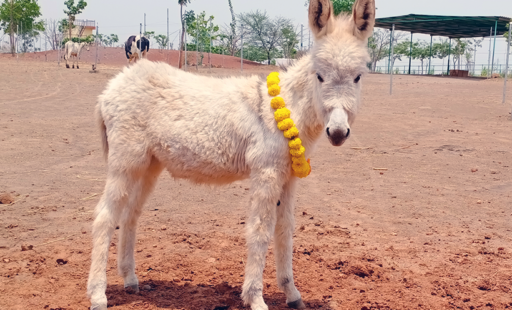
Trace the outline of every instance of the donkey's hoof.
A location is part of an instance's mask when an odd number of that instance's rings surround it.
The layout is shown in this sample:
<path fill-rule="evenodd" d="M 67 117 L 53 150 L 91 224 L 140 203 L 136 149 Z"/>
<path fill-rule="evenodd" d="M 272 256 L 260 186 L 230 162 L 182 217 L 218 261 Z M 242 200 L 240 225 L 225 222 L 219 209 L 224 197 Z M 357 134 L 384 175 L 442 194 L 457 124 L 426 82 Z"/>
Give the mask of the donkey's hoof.
<path fill-rule="evenodd" d="M 70 68 L 69 65 L 66 64 L 66 68 Z"/>
<path fill-rule="evenodd" d="M 93 298 L 91 301 L 91 305 L 90 310 L 107 310 L 107 300 L 106 296 L 103 296 L 99 298 Z"/>
<path fill-rule="evenodd" d="M 299 299 L 299 300 L 292 302 L 287 303 L 288 307 L 295 309 L 306 309 L 306 307 L 302 300 L 303 299 Z"/>
<path fill-rule="evenodd" d="M 79 66 L 77 64 L 77 69 L 79 69 Z"/>
<path fill-rule="evenodd" d="M 134 294 L 139 293 L 139 285 L 137 284 L 131 284 L 133 285 L 129 285 L 125 286 L 125 291 L 130 294 Z"/>

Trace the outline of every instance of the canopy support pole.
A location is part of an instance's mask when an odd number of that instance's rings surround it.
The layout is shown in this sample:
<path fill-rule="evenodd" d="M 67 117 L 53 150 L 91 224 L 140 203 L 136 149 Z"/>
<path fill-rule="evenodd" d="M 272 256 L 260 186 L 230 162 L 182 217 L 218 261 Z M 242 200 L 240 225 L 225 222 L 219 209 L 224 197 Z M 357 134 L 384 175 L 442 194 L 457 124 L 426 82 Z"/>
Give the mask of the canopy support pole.
<path fill-rule="evenodd" d="M 409 64 L 409 69 L 408 73 L 410 76 L 411 72 L 412 56 L 412 52 L 413 38 L 413 34 L 411 31 L 411 38 L 410 47 Z"/>
<path fill-rule="evenodd" d="M 495 50 L 496 43 L 497 31 L 498 22 L 496 19 L 495 26 L 494 39 L 493 52 L 492 56 L 491 73 L 491 79 L 492 77 L 494 64 Z"/>
<path fill-rule="evenodd" d="M 489 49 L 488 61 L 487 74 L 487 78 L 489 78 L 489 74 L 491 70 L 490 68 L 491 64 L 491 56 L 492 40 L 492 33 L 493 29 L 491 26 L 490 30 L 490 34 Z"/>
<path fill-rule="evenodd" d="M 506 101 L 506 98 L 507 82 L 509 71 L 509 64 L 510 50 L 510 46 L 512 42 L 511 40 L 512 38 L 512 21 L 509 25 L 508 39 L 507 46 L 506 62 L 505 71 L 504 85 L 503 96 L 503 105 Z M 512 116 L 511 114 L 511 118 L 512 120 Z"/>
<path fill-rule="evenodd" d="M 449 39 L 449 47 L 448 62 L 447 74 L 449 77 L 450 73 L 450 65 L 451 49 L 451 36 Z"/>
<path fill-rule="evenodd" d="M 431 34 L 430 50 L 429 66 L 428 71 L 428 75 L 430 75 L 431 69 L 432 53 L 432 51 L 433 37 Z"/>
<path fill-rule="evenodd" d="M 393 30 L 391 30 L 390 33 L 390 46 L 389 50 L 388 65 L 388 72 L 390 72 L 391 64 L 392 44 L 393 46 Z M 372 70 L 373 72 L 373 67 Z M 393 25 L 394 27 L 394 24 Z"/>
<path fill-rule="evenodd" d="M 390 45 L 391 45 L 390 52 L 390 91 L 390 95 L 392 95 L 393 89 L 393 68 L 394 50 L 394 43 L 393 45 L 394 38 L 394 34 L 395 24 L 393 24 L 392 27 Z"/>

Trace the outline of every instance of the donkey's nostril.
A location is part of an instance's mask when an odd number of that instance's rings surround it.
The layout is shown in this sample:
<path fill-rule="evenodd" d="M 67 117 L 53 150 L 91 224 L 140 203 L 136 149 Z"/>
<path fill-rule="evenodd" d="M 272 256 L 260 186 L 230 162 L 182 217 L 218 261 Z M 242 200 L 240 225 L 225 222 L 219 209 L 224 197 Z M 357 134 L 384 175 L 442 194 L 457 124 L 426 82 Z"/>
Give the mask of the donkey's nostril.
<path fill-rule="evenodd" d="M 346 138 L 348 138 L 350 134 L 350 128 L 348 128 L 347 131 Z"/>
<path fill-rule="evenodd" d="M 327 135 L 330 136 L 330 132 L 328 127 L 326 130 Z"/>

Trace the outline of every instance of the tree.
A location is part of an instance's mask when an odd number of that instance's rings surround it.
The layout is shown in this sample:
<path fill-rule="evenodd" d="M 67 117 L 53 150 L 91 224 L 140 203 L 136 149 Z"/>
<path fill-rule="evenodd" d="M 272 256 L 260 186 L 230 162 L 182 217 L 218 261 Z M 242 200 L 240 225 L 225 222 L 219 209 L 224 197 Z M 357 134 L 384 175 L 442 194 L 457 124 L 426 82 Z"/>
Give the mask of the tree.
<path fill-rule="evenodd" d="M 219 30 L 219 26 L 213 24 L 214 16 L 210 16 L 207 20 L 206 14 L 203 10 L 203 12 L 197 16 L 187 16 L 185 17 L 187 24 L 187 32 L 192 38 L 193 46 L 191 46 L 191 49 L 196 49 L 200 51 L 200 65 L 204 57 L 203 52 L 205 47 L 209 48 L 212 43 L 212 41 L 217 39 Z M 202 49 L 198 47 L 203 47 Z"/>
<path fill-rule="evenodd" d="M 509 41 L 509 35 L 508 31 L 506 32 L 505 32 L 503 36 L 506 38 L 507 42 Z M 510 29 L 510 24 L 507 24 L 506 28 Z M 511 45 L 512 47 L 512 41 L 508 43 Z"/>
<path fill-rule="evenodd" d="M 354 3 L 355 3 L 355 0 L 332 0 L 333 7 L 334 9 L 334 13 L 336 16 L 344 12 L 344 13 L 348 13 L 352 12 L 352 8 Z M 309 0 L 307 0 L 305 4 L 305 6 L 309 6 Z"/>
<path fill-rule="evenodd" d="M 68 10 L 64 10 L 64 12 L 68 17 L 68 24 L 69 38 L 72 38 L 72 29 L 74 26 L 75 16 L 81 14 L 87 5 L 87 3 L 83 0 L 79 0 L 77 4 L 75 6 L 75 0 L 68 0 L 64 2 L 64 3 Z"/>
<path fill-rule="evenodd" d="M 234 12 L 231 0 L 228 0 L 228 2 L 232 18 L 232 22 L 230 23 L 231 31 L 229 38 L 230 48 L 231 52 L 231 56 L 234 56 L 235 47 L 234 49 L 236 34 L 236 16 Z"/>
<path fill-rule="evenodd" d="M 280 43 L 281 47 L 283 51 L 284 57 L 288 59 L 292 59 L 295 54 L 297 53 L 297 49 L 296 49 L 298 42 L 299 44 L 298 34 L 295 30 L 291 24 L 290 24 L 283 27 L 282 32 L 282 39 Z"/>
<path fill-rule="evenodd" d="M 269 66 L 272 58 L 283 38 L 283 28 L 291 26 L 291 21 L 283 17 L 276 17 L 271 19 L 266 12 L 262 12 L 258 11 L 240 14 L 239 17 L 240 22 L 249 28 L 250 32 L 248 42 L 259 47 L 266 51 Z"/>
<path fill-rule="evenodd" d="M 178 4 L 180 5 L 180 15 L 182 26 L 182 33 L 180 43 L 180 47 L 179 60 L 180 58 L 179 65 L 180 70 L 182 67 L 182 63 L 184 59 L 183 59 L 182 55 L 184 44 L 183 46 L 184 41 L 185 29 L 185 22 L 183 18 L 183 6 L 187 6 L 187 4 L 191 3 L 191 0 L 178 0 Z"/>
<path fill-rule="evenodd" d="M 49 21 L 45 23 L 45 29 L 43 33 L 46 38 L 47 42 L 49 42 L 51 50 L 56 50 L 59 46 L 59 42 L 61 42 L 63 35 L 61 30 L 62 28 L 60 21 L 56 20 L 49 20 Z"/>
<path fill-rule="evenodd" d="M 111 47 L 114 43 L 115 44 L 119 42 L 119 38 L 117 34 L 112 34 L 110 35 Z"/>
<path fill-rule="evenodd" d="M 165 35 L 160 35 L 162 34 L 155 36 L 155 39 L 160 49 L 164 49 L 168 46 L 169 42 L 169 38 Z"/>
<path fill-rule="evenodd" d="M 34 31 L 44 31 L 44 25 L 41 20 L 40 22 L 35 19 L 41 16 L 40 7 L 36 0 L 5 0 L 0 6 L 0 26 L 4 33 L 9 33 L 10 39 L 11 52 L 14 57 L 15 53 L 15 45 L 16 47 L 15 35 L 22 35 L 25 33 L 34 33 Z M 24 26 L 21 30 L 19 26 Z"/>

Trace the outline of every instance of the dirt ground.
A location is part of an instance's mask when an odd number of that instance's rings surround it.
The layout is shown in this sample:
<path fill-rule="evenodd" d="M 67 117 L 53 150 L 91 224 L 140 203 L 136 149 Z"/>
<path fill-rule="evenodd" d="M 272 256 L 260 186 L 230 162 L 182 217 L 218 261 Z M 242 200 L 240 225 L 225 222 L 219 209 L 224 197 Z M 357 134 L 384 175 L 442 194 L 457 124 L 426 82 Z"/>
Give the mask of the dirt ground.
<path fill-rule="evenodd" d="M 312 158 L 313 174 L 301 182 L 296 205 L 297 221 L 294 246 L 295 281 L 309 309 L 512 309 L 512 140 L 512 123 L 509 119 L 510 106 L 500 104 L 502 84 L 495 81 L 427 77 L 395 76 L 395 95 L 388 96 L 388 75 L 368 75 L 364 77 L 363 107 L 352 130 L 353 136 L 342 148 L 333 148 L 324 137 Z M 89 74 L 90 65 L 79 70 L 67 70 L 52 63 L 23 59 L 17 62 L 7 57 L 0 57 L 0 202 L 0 294 L 0 309 L 87 309 L 86 284 L 90 262 L 92 212 L 104 187 L 105 167 L 93 113 L 96 97 L 120 68 L 115 62 L 101 64 L 99 73 Z M 137 270 L 142 290 L 140 294 L 124 293 L 122 279 L 116 275 L 116 235 L 112 241 L 108 269 L 108 298 L 111 309 L 175 309 L 198 310 L 245 309 L 240 301 L 245 259 L 244 229 L 247 212 L 249 181 L 237 182 L 228 187 L 211 188 L 174 180 L 167 174 L 163 174 L 141 217 L 136 250 Z M 264 275 L 264 298 L 271 309 L 285 309 L 285 295 L 276 288 L 273 251 L 271 246 Z M 215 69 L 212 75 L 236 74 L 237 70 Z M 257 67 L 254 72 L 265 72 L 269 67 Z"/>

